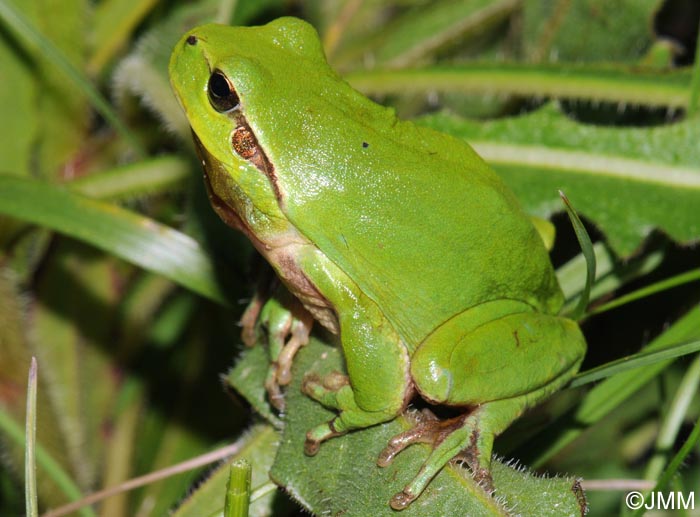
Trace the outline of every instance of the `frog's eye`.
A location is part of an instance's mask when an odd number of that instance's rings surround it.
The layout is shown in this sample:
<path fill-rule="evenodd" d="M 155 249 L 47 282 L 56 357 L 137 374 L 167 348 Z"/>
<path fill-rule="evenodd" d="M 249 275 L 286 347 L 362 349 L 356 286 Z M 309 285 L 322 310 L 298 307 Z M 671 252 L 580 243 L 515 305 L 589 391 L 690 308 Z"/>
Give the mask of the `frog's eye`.
<path fill-rule="evenodd" d="M 207 88 L 209 101 L 213 108 L 219 112 L 224 113 L 236 109 L 239 105 L 239 98 L 226 76 L 222 72 L 215 70 L 211 75 L 209 79 Z"/>

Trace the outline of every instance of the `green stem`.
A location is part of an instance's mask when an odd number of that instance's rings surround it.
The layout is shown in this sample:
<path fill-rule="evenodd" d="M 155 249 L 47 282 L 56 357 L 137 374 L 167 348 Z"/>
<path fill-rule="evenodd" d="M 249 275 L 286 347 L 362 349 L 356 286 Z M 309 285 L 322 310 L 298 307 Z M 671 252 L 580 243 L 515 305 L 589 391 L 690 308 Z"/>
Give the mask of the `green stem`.
<path fill-rule="evenodd" d="M 571 388 L 576 387 L 616 375 L 626 371 L 647 366 L 653 365 L 685 355 L 700 351 L 700 339 L 692 339 L 690 340 L 673 344 L 658 350 L 646 350 L 633 355 L 621 358 L 583 372 L 576 375 L 573 380 L 569 385 Z"/>
<path fill-rule="evenodd" d="M 676 473 L 686 459 L 700 441 L 700 420 L 698 420 L 695 425 L 688 438 L 678 452 L 671 461 L 660 477 L 652 492 L 657 492 L 665 489 L 673 478 Z M 633 515 L 638 516 L 643 514 L 645 509 L 643 503 Z"/>
<path fill-rule="evenodd" d="M 436 66 L 412 69 L 359 71 L 345 75 L 345 79 L 354 87 L 366 94 L 379 95 L 398 93 L 452 92 L 526 96 L 541 98 L 564 98 L 647 106 L 665 106 L 671 108 L 687 108 L 689 104 L 691 76 L 690 70 L 684 69 L 661 74 L 657 71 L 641 71 L 630 66 L 616 65 L 533 64 L 526 63 L 467 63 L 450 66 Z"/>
<path fill-rule="evenodd" d="M 248 517 L 251 491 L 251 465 L 246 459 L 241 459 L 231 463 L 225 500 L 224 513 L 224 517 Z"/>
<path fill-rule="evenodd" d="M 676 393 L 659 431 L 655 447 L 656 451 L 648 463 L 645 473 L 645 479 L 652 480 L 658 479 L 667 460 L 668 452 L 672 448 L 684 419 L 700 385 L 700 355 L 698 355 L 688 369 Z"/>
<path fill-rule="evenodd" d="M 601 313 L 626 304 L 681 285 L 700 280 L 700 269 L 694 269 L 642 288 L 620 297 L 608 303 L 599 306 L 590 311 L 587 316 Z"/>
<path fill-rule="evenodd" d="M 693 67 L 690 91 L 690 96 L 688 108 L 688 115 L 692 116 L 696 114 L 698 110 L 700 102 L 700 34 L 697 38 L 695 56 L 695 62 Z M 699 32 L 700 30 L 700 23 L 699 25 Z"/>

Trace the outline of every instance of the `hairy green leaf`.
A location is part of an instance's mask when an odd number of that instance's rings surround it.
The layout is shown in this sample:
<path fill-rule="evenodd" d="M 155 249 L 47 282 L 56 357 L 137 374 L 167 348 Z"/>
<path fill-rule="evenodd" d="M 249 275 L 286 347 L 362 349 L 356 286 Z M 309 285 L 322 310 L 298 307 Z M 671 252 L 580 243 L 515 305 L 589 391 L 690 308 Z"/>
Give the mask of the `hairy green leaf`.
<path fill-rule="evenodd" d="M 653 37 L 653 17 L 663 0 L 617 0 L 613 2 L 605 0 L 565 0 L 544 2 L 538 1 L 523 1 L 522 40 L 525 54 L 532 60 L 594 60 L 604 56 L 607 60 L 624 61 L 632 61 L 638 59 L 651 44 Z"/>
<path fill-rule="evenodd" d="M 463 46 L 468 39 L 480 36 L 491 27 L 504 22 L 519 6 L 521 0 L 470 0 L 458 2 L 451 0 L 441 0 L 420 5 L 395 20 L 381 31 L 377 31 L 374 38 L 358 38 L 333 60 L 340 66 L 352 63 L 356 64 L 364 54 L 371 54 L 377 66 L 402 67 L 415 64 L 430 57 L 443 48 L 457 42 Z"/>
<path fill-rule="evenodd" d="M 700 218 L 696 215 L 700 201 L 700 119 L 694 118 L 671 125 L 647 128 L 615 128 L 585 125 L 568 119 L 552 105 L 531 114 L 490 122 L 478 123 L 444 115 L 435 115 L 422 119 L 420 123 L 465 139 L 497 170 L 516 193 L 528 212 L 545 217 L 562 210 L 556 191 L 564 190 L 580 214 L 591 221 L 605 234 L 607 242 L 620 255 L 629 257 L 655 228 L 682 243 L 694 242 L 700 238 Z"/>
<path fill-rule="evenodd" d="M 310 371 L 321 374 L 342 369 L 342 361 L 339 350 L 314 339 L 295 356 L 292 384 L 287 388 L 286 399 L 285 426 L 280 448 L 271 472 L 271 477 L 314 514 L 395 515 L 388 503 L 393 494 L 401 490 L 417 471 L 429 453 L 429 447 L 421 445 L 413 446 L 399 454 L 391 466 L 381 469 L 376 464 L 377 456 L 391 437 L 410 428 L 409 417 L 400 417 L 390 422 L 335 438 L 323 444 L 315 457 L 307 457 L 303 451 L 306 430 L 314 425 L 330 418 L 334 414 L 301 393 L 300 387 L 303 374 Z M 522 514 L 543 515 L 582 515 L 585 501 L 576 481 L 570 479 L 537 477 L 522 469 L 494 460 L 493 470 L 496 498 L 490 497 L 475 483 L 466 467 L 450 464 L 439 473 L 422 495 L 400 514 L 405 515 L 487 515 L 502 516 Z M 268 358 L 253 348 L 237 364 L 236 369 L 265 370 Z M 235 381 L 238 390 L 241 383 L 262 385 L 261 376 L 251 376 Z"/>

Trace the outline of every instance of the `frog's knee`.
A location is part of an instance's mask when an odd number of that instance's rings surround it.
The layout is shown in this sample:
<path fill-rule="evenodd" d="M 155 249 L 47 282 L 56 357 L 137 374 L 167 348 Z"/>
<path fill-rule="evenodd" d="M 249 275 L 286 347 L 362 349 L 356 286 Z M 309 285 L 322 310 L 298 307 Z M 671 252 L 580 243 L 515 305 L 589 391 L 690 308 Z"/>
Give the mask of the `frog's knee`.
<path fill-rule="evenodd" d="M 450 398 L 453 391 L 454 378 L 456 378 L 451 369 L 440 362 L 423 354 L 418 361 L 412 364 L 411 370 L 415 388 L 419 392 L 423 399 L 435 404 L 446 403 Z"/>
<path fill-rule="evenodd" d="M 452 353 L 468 335 L 464 333 L 461 337 L 455 336 L 446 339 L 438 332 L 425 341 L 416 351 L 411 359 L 411 378 L 416 389 L 424 399 L 435 404 L 447 403 L 451 398 L 454 391 L 454 384 L 460 377 L 461 368 L 449 359 Z"/>

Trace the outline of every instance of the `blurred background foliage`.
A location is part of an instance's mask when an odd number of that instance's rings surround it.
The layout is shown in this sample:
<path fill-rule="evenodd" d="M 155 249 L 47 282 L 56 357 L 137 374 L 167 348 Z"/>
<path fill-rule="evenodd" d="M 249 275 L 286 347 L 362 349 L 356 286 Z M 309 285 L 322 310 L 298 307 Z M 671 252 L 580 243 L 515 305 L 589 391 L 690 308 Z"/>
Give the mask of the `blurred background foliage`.
<path fill-rule="evenodd" d="M 357 88 L 409 118 L 466 139 L 503 175 L 531 214 L 552 218 L 558 230 L 553 259 L 569 302 L 573 305 L 583 286 L 585 266 L 556 191 L 563 188 L 584 219 L 596 243 L 599 271 L 583 327 L 590 345 L 584 371 L 644 350 L 696 343 L 700 337 L 700 251 L 696 246 L 700 233 L 700 67 L 696 64 L 700 3 L 693 0 L 238 0 L 167 1 L 119 0 L 0 0 L 0 401 L 0 516 L 24 514 L 23 441 L 27 370 L 32 355 L 39 361 L 37 445 L 43 452 L 37 470 L 40 508 L 46 510 L 239 439 L 241 456 L 253 460 L 254 514 L 296 514 L 303 505 L 318 514 L 358 494 L 335 486 L 322 497 L 288 471 L 305 471 L 304 456 L 277 458 L 275 479 L 304 503 L 297 502 L 267 481 L 279 439 L 279 420 L 262 399 L 261 378 L 240 379 L 241 366 L 226 375 L 242 352 L 237 321 L 252 292 L 250 244 L 218 220 L 208 205 L 186 123 L 171 92 L 165 67 L 174 42 L 189 28 L 210 21 L 247 25 L 261 24 L 282 15 L 302 16 L 318 29 L 331 64 Z M 497 442 L 498 453 L 544 471 L 563 472 L 586 479 L 647 479 L 652 487 L 688 438 L 700 414 L 700 359 L 688 354 L 679 359 L 658 358 L 635 370 L 609 370 L 604 381 L 567 390 L 524 418 Z M 110 516 L 164 515 L 179 506 L 176 515 L 215 515 L 223 505 L 223 471 L 209 468 L 175 476 L 105 500 L 75 514 Z M 700 453 L 696 440 L 669 486 L 686 492 L 700 485 Z M 586 492 L 593 516 L 622 513 L 623 492 L 591 489 Z M 253 368 L 263 360 L 250 353 L 245 358 Z M 353 470 L 352 458 L 334 468 Z"/>

